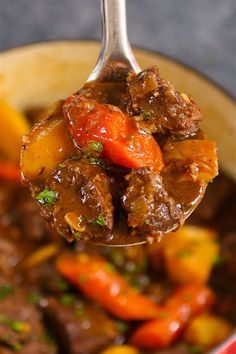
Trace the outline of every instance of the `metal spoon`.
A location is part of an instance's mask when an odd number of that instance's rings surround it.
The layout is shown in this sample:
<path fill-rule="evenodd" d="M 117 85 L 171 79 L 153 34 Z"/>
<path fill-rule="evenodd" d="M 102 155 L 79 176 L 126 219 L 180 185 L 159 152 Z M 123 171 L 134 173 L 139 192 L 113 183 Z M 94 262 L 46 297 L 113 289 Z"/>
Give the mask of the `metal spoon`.
<path fill-rule="evenodd" d="M 130 45 L 127 34 L 126 17 L 126 0 L 101 0 L 102 24 L 102 47 L 96 65 L 88 79 L 88 81 L 122 81 L 126 79 L 128 73 L 132 71 L 137 73 L 141 71 L 141 70 L 135 58 Z"/>
<path fill-rule="evenodd" d="M 126 20 L 126 0 L 101 0 L 102 24 L 102 44 L 100 53 L 95 67 L 86 82 L 96 81 L 103 82 L 117 82 L 126 81 L 127 75 L 131 72 L 137 73 L 141 71 L 133 53 L 128 38 Z M 119 225 L 113 232 L 111 236 L 106 239 L 108 240 L 93 238 L 91 242 L 98 245 L 117 246 L 125 246 L 143 244 L 148 243 L 148 237 L 142 236 L 132 235 L 127 228 L 127 226 Z M 184 212 L 185 218 L 189 216 L 195 208 L 194 205 Z M 171 225 L 173 226 L 167 231 L 170 232 L 176 229 L 177 225 Z M 160 238 L 162 235 L 160 232 Z"/>

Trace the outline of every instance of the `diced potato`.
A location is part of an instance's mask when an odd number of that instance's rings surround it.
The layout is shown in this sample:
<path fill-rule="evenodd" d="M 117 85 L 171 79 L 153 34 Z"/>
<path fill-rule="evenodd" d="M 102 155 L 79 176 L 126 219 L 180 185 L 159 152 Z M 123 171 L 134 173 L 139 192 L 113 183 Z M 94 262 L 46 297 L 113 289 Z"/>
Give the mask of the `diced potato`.
<path fill-rule="evenodd" d="M 232 332 L 232 328 L 231 324 L 224 319 L 220 317 L 210 314 L 206 313 L 198 316 L 192 320 L 192 321 L 188 326 L 185 331 L 184 337 L 186 341 L 190 344 L 204 347 L 205 349 L 209 349 L 217 345 L 221 342 L 225 340 Z"/>
<path fill-rule="evenodd" d="M 10 161 L 18 164 L 20 157 L 20 151 L 22 135 L 28 133 L 30 126 L 28 122 L 26 117 L 21 113 L 17 111 L 12 107 L 8 105 L 5 101 L 1 100 L 0 101 L 0 153 L 6 156 Z"/>
<path fill-rule="evenodd" d="M 32 182 L 41 182 L 45 180 L 61 162 L 74 155 L 74 147 L 71 139 L 65 125 L 62 113 L 62 104 L 60 103 L 55 108 L 51 115 L 46 119 L 36 124 L 30 134 L 24 137 L 23 142 L 23 146 L 21 156 L 21 168 L 23 180 L 27 183 Z"/>
<path fill-rule="evenodd" d="M 135 348 L 131 346 L 127 345 L 117 345 L 109 348 L 102 352 L 101 354 L 139 354 L 139 351 Z"/>
<path fill-rule="evenodd" d="M 163 250 L 164 260 L 168 274 L 173 281 L 178 284 L 183 284 L 192 283 L 203 284 L 207 282 L 215 260 L 219 254 L 219 246 L 216 241 L 216 233 L 206 228 L 191 226 L 185 226 L 176 232 L 171 233 L 165 236 L 163 240 Z"/>
<path fill-rule="evenodd" d="M 166 146 L 165 151 L 165 161 L 168 162 L 172 160 L 187 160 L 192 161 L 196 164 L 195 169 L 196 176 L 196 180 L 210 181 L 218 175 L 218 166 L 217 157 L 216 146 L 214 141 L 204 140 L 186 140 L 184 141 L 176 142 Z"/>

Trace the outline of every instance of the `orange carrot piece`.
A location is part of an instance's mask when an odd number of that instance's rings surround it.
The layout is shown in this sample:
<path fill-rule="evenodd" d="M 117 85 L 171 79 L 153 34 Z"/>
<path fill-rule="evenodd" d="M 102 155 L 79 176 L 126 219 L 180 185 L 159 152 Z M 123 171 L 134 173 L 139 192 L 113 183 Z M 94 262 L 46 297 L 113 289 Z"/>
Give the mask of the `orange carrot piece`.
<path fill-rule="evenodd" d="M 105 104 L 100 104 L 92 100 L 88 101 L 83 101 L 80 97 L 75 95 L 69 98 L 64 105 L 64 116 L 71 134 L 76 144 L 85 149 L 91 141 L 100 141 L 103 145 L 103 150 L 102 155 L 107 158 L 112 162 L 119 165 L 130 168 L 151 167 L 159 171 L 163 168 L 163 161 L 161 149 L 152 135 L 139 132 L 136 126 L 133 118 L 126 115 L 117 107 Z"/>
<path fill-rule="evenodd" d="M 159 314 L 159 318 L 153 320 L 145 323 L 136 329 L 136 330 L 131 337 L 130 342 L 134 345 L 141 349 L 148 350 L 153 350 L 170 346 L 176 340 L 188 321 L 195 315 L 202 312 L 208 308 L 211 307 L 214 302 L 214 296 L 211 290 L 204 286 L 187 285 L 178 289 L 169 299 L 163 307 L 163 311 Z"/>
<path fill-rule="evenodd" d="M 0 179 L 2 179 L 8 181 L 20 183 L 20 171 L 19 167 L 11 163 L 7 162 L 3 161 L 5 162 L 0 162 Z"/>
<path fill-rule="evenodd" d="M 113 315 L 124 320 L 144 320 L 154 318 L 157 316 L 160 311 L 159 307 L 147 297 L 139 293 L 136 289 L 132 288 L 120 274 L 114 270 L 111 264 L 101 257 L 82 253 L 78 255 L 72 254 L 59 257 L 56 266 L 58 271 L 75 286 L 80 289 L 83 293 Z"/>

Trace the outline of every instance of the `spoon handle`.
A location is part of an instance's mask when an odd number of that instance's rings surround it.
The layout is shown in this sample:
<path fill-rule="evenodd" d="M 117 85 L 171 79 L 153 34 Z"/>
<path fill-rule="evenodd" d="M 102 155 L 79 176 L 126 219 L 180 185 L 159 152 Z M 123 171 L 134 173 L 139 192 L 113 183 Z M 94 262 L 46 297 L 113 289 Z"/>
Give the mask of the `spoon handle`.
<path fill-rule="evenodd" d="M 102 46 L 97 63 L 88 80 L 89 81 L 95 80 L 100 81 L 124 81 L 129 71 L 139 72 L 140 68 L 135 58 L 128 40 L 126 20 L 126 0 L 101 0 L 102 24 Z"/>

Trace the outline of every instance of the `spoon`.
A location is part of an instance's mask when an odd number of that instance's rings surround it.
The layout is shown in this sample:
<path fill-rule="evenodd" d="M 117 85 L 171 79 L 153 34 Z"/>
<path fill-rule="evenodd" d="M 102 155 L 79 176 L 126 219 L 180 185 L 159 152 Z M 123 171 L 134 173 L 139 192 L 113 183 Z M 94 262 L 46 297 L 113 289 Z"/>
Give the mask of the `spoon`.
<path fill-rule="evenodd" d="M 102 24 L 102 44 L 100 53 L 95 67 L 86 82 L 95 81 L 101 81 L 99 82 L 111 81 L 115 82 L 124 81 L 127 77 L 128 73 L 132 71 L 136 73 L 140 72 L 141 70 L 135 58 L 128 40 L 126 20 L 126 0 L 101 0 Z"/>
<path fill-rule="evenodd" d="M 102 43 L 100 53 L 95 67 L 89 77 L 87 83 L 94 81 L 101 82 L 117 82 L 126 81 L 127 75 L 131 72 L 139 73 L 141 69 L 138 64 L 131 48 L 128 38 L 127 32 L 126 9 L 126 0 L 101 0 L 102 26 Z M 147 237 L 145 237 L 129 234 L 128 228 L 121 224 L 113 232 L 112 236 L 106 240 L 100 240 L 96 238 L 90 241 L 94 244 L 111 246 L 126 246 L 144 244 L 148 242 Z M 185 219 L 191 214 L 194 209 L 194 207 L 185 211 Z M 177 225 L 173 225 L 168 231 L 169 232 L 173 231 Z M 160 233 L 160 238 L 162 237 L 162 233 Z"/>

